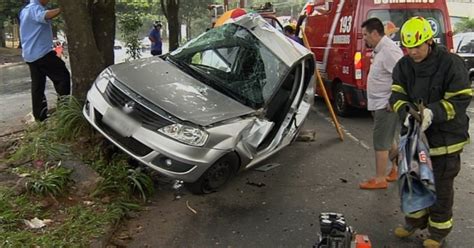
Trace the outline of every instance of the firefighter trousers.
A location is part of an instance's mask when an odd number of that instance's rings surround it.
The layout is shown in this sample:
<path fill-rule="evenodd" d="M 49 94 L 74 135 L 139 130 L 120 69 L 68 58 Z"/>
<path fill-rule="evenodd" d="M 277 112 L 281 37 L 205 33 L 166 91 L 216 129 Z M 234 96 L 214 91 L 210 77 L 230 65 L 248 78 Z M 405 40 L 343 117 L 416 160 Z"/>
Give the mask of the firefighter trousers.
<path fill-rule="evenodd" d="M 431 236 L 430 238 L 438 241 L 442 240 L 449 234 L 453 227 L 452 212 L 454 194 L 453 183 L 460 170 L 460 153 L 452 154 L 431 157 L 435 182 L 436 196 L 437 198 L 435 204 L 428 209 L 421 210 L 405 216 L 405 220 L 407 224 L 413 227 L 423 229 L 427 227 Z"/>

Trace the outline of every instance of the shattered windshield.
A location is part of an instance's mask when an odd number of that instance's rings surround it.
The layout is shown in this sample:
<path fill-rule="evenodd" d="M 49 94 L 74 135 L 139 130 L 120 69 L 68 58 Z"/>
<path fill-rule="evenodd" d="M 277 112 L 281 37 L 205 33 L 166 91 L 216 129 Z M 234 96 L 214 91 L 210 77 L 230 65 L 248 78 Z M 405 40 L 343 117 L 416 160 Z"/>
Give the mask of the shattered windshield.
<path fill-rule="evenodd" d="M 276 90 L 281 80 L 279 80 L 287 74 L 289 68 L 254 36 L 246 29 L 234 24 L 227 24 L 218 28 L 212 29 L 203 34 L 170 54 L 170 59 L 178 65 L 181 65 L 182 69 L 193 76 L 200 75 L 200 80 L 214 88 L 246 105 L 255 109 L 262 107 L 271 97 Z"/>

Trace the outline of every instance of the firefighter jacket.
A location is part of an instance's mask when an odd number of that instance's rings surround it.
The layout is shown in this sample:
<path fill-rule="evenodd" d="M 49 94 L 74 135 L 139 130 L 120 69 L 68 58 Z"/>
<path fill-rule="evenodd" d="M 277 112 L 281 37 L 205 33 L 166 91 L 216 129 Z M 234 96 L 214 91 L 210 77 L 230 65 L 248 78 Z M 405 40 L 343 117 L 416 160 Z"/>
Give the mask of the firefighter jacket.
<path fill-rule="evenodd" d="M 429 142 L 431 156 L 436 156 L 460 152 L 469 141 L 468 127 L 469 125 L 469 118 L 465 112 L 470 102 L 473 94 L 464 63 L 460 57 L 447 51 L 444 47 L 433 44 L 430 52 L 427 58 L 421 62 L 416 63 L 407 55 L 400 59 L 393 70 L 393 75 L 392 94 L 390 100 L 390 104 L 394 111 L 398 113 L 402 123 L 406 119 L 408 105 L 416 110 L 416 104 L 422 101 L 425 107 L 429 108 L 433 113 L 433 118 L 432 123 L 425 133 Z M 402 134 L 406 133 L 406 128 L 402 128 Z"/>

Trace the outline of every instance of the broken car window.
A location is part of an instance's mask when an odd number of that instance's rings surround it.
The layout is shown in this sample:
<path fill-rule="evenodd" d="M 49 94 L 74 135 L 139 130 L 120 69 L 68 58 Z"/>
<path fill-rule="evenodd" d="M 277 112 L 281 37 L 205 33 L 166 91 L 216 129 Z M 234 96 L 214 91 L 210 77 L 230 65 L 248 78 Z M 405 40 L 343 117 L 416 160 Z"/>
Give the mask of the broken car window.
<path fill-rule="evenodd" d="M 234 24 L 227 24 L 218 28 L 212 29 L 196 38 L 177 50 L 170 54 L 170 59 L 182 65 L 183 63 L 206 79 L 201 81 L 248 106 L 256 109 L 262 107 L 269 99 L 277 89 L 282 77 L 285 76 L 289 68 L 277 57 L 259 40 L 251 33 L 246 29 Z"/>

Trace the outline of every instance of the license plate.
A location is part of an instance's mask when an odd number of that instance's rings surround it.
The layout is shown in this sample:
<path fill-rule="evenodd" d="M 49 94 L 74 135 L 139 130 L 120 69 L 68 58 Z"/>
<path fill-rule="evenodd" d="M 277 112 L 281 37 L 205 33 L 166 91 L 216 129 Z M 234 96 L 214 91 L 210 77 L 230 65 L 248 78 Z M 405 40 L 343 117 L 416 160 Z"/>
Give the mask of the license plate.
<path fill-rule="evenodd" d="M 133 135 L 140 125 L 139 123 L 116 108 L 108 108 L 105 113 L 103 117 L 103 122 L 110 126 L 114 130 L 121 135 L 125 137 L 129 137 Z"/>

